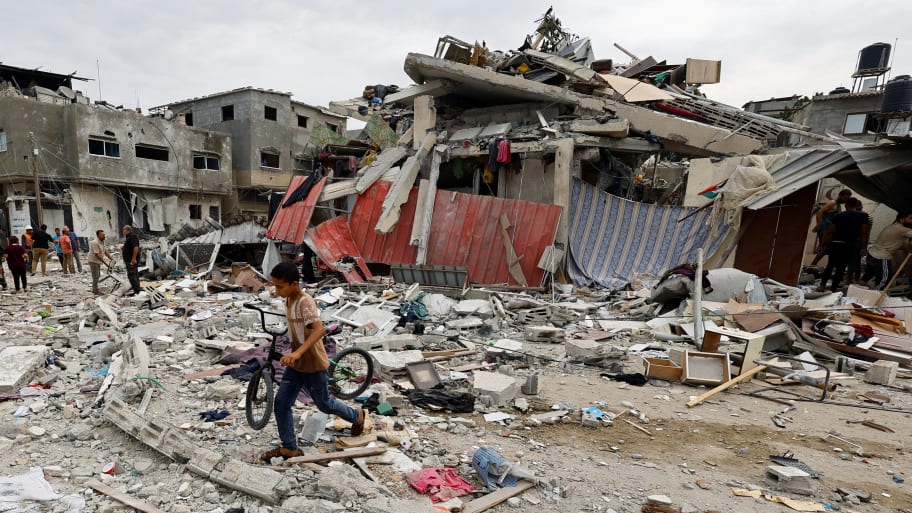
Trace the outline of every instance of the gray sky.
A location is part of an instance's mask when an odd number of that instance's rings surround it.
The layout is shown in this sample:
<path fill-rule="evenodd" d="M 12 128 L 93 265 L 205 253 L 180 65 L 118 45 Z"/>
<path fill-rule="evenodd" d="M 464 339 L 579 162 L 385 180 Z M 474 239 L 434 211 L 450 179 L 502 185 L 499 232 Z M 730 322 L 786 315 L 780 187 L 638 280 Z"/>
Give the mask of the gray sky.
<path fill-rule="evenodd" d="M 255 2 L 198 0 L 41 2 L 5 2 L 3 13 L 4 48 L 0 58 L 5 64 L 97 78 L 96 59 L 100 64 L 101 98 L 118 105 L 143 108 L 245 86 L 292 92 L 297 100 L 317 104 L 359 96 L 365 84 L 410 84 L 402 69 L 407 52 L 433 54 L 438 37 L 448 34 L 469 42 L 485 40 L 491 49 L 507 50 L 518 47 L 551 3 L 566 30 L 591 38 L 596 58 L 629 59 L 612 46 L 616 42 L 638 55 L 681 64 L 687 57 L 722 60 L 722 83 L 703 87 L 709 97 L 738 107 L 751 100 L 828 91 L 840 85 L 850 87 L 858 50 L 877 41 L 895 44 L 892 76 L 912 73 L 912 1 L 888 0 L 867 4 L 842 0 L 776 1 L 699 1 L 646 0 L 619 2 L 602 0 L 553 2 L 544 1 L 456 2 L 445 3 L 389 0 L 385 2 L 261 0 Z M 99 99 L 98 82 L 77 84 L 93 100 Z"/>

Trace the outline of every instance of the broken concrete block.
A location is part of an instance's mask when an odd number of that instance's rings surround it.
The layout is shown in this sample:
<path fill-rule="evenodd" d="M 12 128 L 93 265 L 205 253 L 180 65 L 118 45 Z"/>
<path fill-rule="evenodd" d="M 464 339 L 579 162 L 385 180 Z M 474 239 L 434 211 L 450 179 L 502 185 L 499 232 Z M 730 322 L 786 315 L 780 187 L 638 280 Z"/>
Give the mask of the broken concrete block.
<path fill-rule="evenodd" d="M 540 389 L 539 384 L 539 374 L 532 374 L 527 377 L 526 382 L 522 385 L 521 390 L 522 393 L 528 395 L 538 395 Z"/>
<path fill-rule="evenodd" d="M 565 351 L 568 357 L 583 359 L 595 357 L 600 353 L 602 345 L 594 340 L 582 339 L 569 339 L 564 342 Z"/>
<path fill-rule="evenodd" d="M 525 330 L 525 338 L 529 341 L 544 342 L 559 343 L 565 339 L 565 333 L 563 329 L 550 326 L 528 326 Z"/>
<path fill-rule="evenodd" d="M 4 348 L 0 353 L 0 393 L 15 393 L 28 382 L 38 369 L 44 366 L 47 357 L 50 353 L 50 348 L 43 346 L 12 346 Z"/>
<path fill-rule="evenodd" d="M 482 319 L 478 317 L 473 316 L 469 316 L 461 319 L 450 320 L 446 322 L 446 327 L 450 329 L 473 329 L 481 327 L 484 323 Z"/>
<path fill-rule="evenodd" d="M 374 336 L 366 336 L 353 339 L 354 346 L 367 350 L 377 349 L 390 350 L 401 350 L 407 347 L 417 348 L 424 346 L 416 335 L 408 334 L 400 335 Z"/>
<path fill-rule="evenodd" d="M 864 380 L 867 382 L 882 385 L 892 385 L 896 378 L 899 366 L 898 362 L 882 360 L 878 360 L 872 365 L 866 373 Z"/>
<path fill-rule="evenodd" d="M 767 467 L 766 476 L 766 480 L 770 487 L 776 490 L 806 495 L 812 495 L 816 493 L 816 487 L 813 482 L 813 478 L 806 472 L 797 468 L 786 466 L 771 465 Z"/>
<path fill-rule="evenodd" d="M 328 419 L 328 415 L 318 411 L 309 414 L 303 422 L 299 438 L 313 445 L 320 437 L 324 433 Z"/>
<path fill-rule="evenodd" d="M 483 299 L 468 299 L 459 302 L 454 306 L 454 311 L 460 315 L 475 315 L 484 319 L 493 317 L 494 313 L 493 309 L 489 300 Z"/>
<path fill-rule="evenodd" d="M 516 396 L 516 382 L 515 378 L 498 373 L 482 371 L 475 371 L 473 374 L 474 379 L 473 386 L 473 393 L 477 396 L 487 396 L 491 397 L 493 404 L 499 406 L 506 406 Z"/>

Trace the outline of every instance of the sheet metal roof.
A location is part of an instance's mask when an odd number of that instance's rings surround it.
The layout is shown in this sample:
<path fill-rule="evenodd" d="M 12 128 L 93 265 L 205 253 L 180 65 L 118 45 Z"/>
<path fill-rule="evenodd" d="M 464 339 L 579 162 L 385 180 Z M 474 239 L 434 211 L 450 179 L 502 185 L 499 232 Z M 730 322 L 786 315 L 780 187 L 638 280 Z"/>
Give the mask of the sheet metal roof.
<path fill-rule="evenodd" d="M 180 244 L 213 244 L 217 243 L 226 244 L 237 244 L 265 242 L 266 228 L 253 221 L 248 221 L 243 223 L 227 227 L 222 230 L 216 230 L 197 236 L 188 238 L 180 241 Z"/>
<path fill-rule="evenodd" d="M 372 277 L 352 238 L 347 217 L 342 215 L 334 218 L 308 230 L 308 244 L 323 261 L 335 268 L 334 263 L 346 256 L 350 256 L 356 259 L 367 280 Z M 355 283 L 364 281 L 358 272 L 354 268 L 349 271 L 342 273 L 348 283 Z"/>
<path fill-rule="evenodd" d="M 318 199 L 328 178 L 324 177 L 313 186 L 305 200 L 297 202 L 287 207 L 281 207 L 276 213 L 267 231 L 267 237 L 297 244 L 302 244 Z M 282 200 L 282 205 L 308 177 L 302 176 L 294 176 L 291 181 Z"/>
<path fill-rule="evenodd" d="M 746 205 L 747 209 L 756 210 L 766 207 L 791 194 L 801 189 L 848 167 L 854 166 L 854 162 L 851 156 L 844 150 L 828 150 L 814 150 L 806 152 L 790 152 L 797 155 L 781 167 L 771 172 L 777 188 L 768 194 Z"/>
<path fill-rule="evenodd" d="M 506 214 L 512 226 L 508 231 L 517 255 L 522 255 L 520 263 L 527 281 L 534 286 L 540 283 L 544 273 L 537 264 L 545 248 L 553 243 L 562 208 L 558 206 L 440 190 L 436 194 L 426 265 L 468 266 L 470 282 L 483 284 L 516 283 L 509 273 L 499 222 L 500 214 Z M 389 182 L 379 181 L 357 198 L 350 221 L 351 235 L 366 260 L 387 263 L 415 263 L 417 248 L 409 244 L 417 199 L 417 188 L 412 188 L 407 202 L 402 206 L 400 220 L 391 233 L 384 235 L 377 234 L 374 229 L 381 214 L 383 200 L 391 187 Z"/>

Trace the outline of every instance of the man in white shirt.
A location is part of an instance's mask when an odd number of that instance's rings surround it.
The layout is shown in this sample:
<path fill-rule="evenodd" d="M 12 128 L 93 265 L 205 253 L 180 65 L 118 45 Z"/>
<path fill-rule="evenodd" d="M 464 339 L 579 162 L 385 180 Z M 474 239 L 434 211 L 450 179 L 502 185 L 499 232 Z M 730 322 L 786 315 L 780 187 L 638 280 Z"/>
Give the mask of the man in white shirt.
<path fill-rule="evenodd" d="M 103 230 L 96 230 L 96 238 L 90 241 L 90 246 L 88 258 L 92 279 L 92 294 L 99 295 L 98 285 L 100 278 L 100 269 L 102 264 L 113 265 L 114 261 L 112 256 L 104 245 L 106 235 Z M 108 260 L 108 263 L 105 262 L 105 256 Z"/>

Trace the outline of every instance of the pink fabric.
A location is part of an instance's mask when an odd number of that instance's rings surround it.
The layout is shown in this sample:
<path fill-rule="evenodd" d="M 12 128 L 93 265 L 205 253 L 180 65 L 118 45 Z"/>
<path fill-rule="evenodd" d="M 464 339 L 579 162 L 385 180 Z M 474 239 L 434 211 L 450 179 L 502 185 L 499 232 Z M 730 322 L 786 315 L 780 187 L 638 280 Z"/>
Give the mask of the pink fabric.
<path fill-rule="evenodd" d="M 497 143 L 497 155 L 496 162 L 500 164 L 507 164 L 511 163 L 511 155 L 510 144 L 508 140 L 504 139 Z"/>
<path fill-rule="evenodd" d="M 444 502 L 453 498 L 469 494 L 475 491 L 474 487 L 467 481 L 458 475 L 455 468 L 424 468 L 407 476 L 407 481 L 419 493 L 428 495 L 434 503 Z"/>

